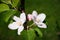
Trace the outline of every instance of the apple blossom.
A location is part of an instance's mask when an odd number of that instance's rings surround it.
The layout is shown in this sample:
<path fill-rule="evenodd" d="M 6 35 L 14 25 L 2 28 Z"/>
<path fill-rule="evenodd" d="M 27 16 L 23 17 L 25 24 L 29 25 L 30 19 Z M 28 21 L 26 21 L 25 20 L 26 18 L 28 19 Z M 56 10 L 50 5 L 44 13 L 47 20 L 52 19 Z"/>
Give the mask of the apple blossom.
<path fill-rule="evenodd" d="M 45 20 L 46 16 L 44 13 L 42 13 L 38 15 L 37 16 L 37 12 L 35 11 L 33 11 L 32 14 L 32 19 L 37 26 L 41 28 L 47 28 L 46 24 L 42 22 Z"/>
<path fill-rule="evenodd" d="M 16 16 L 15 16 L 12 18 L 16 21 L 14 22 L 9 24 L 8 27 L 9 29 L 14 30 L 18 29 L 18 32 L 17 32 L 19 36 L 20 34 L 24 29 L 23 23 L 24 24 L 26 20 L 26 16 L 25 13 L 21 13 L 20 18 Z"/>

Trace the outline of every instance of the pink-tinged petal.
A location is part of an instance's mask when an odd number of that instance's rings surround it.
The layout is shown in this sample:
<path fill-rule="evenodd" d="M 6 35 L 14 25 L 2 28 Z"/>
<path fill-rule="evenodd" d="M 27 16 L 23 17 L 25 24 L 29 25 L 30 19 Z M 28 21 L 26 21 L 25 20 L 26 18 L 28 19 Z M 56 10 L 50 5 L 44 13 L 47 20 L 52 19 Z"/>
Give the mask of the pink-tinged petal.
<path fill-rule="evenodd" d="M 14 22 L 8 25 L 8 27 L 9 29 L 14 30 L 18 29 L 19 26 L 18 26 L 17 22 Z"/>
<path fill-rule="evenodd" d="M 30 22 L 32 19 L 32 15 L 30 14 L 28 14 L 27 18 Z"/>
<path fill-rule="evenodd" d="M 47 28 L 47 25 L 43 23 L 38 23 L 40 24 L 37 24 L 39 28 Z"/>
<path fill-rule="evenodd" d="M 15 16 L 12 18 L 16 21 L 20 21 L 20 18 L 16 16 Z"/>
<path fill-rule="evenodd" d="M 42 13 L 37 16 L 37 20 L 41 20 L 39 21 L 42 22 L 45 20 L 46 16 L 44 13 Z"/>
<path fill-rule="evenodd" d="M 18 33 L 17 31 L 18 34 L 19 36 L 24 29 L 24 26 L 20 26 L 18 29 Z"/>

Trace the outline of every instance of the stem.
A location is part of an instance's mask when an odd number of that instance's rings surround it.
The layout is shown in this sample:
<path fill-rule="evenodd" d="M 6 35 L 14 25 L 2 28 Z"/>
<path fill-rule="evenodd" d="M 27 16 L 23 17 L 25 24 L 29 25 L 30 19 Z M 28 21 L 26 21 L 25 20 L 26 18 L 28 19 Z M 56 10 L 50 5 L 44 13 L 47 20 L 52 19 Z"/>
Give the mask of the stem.
<path fill-rule="evenodd" d="M 21 2 L 20 8 L 17 9 L 20 10 L 21 14 L 23 12 L 25 12 L 25 0 L 20 0 Z M 27 24 L 28 20 L 27 19 L 27 14 L 26 17 L 26 22 L 24 24 L 24 29 L 27 30 Z"/>
<path fill-rule="evenodd" d="M 36 23 L 34 23 L 29 26 L 30 27 L 31 27 Z"/>
<path fill-rule="evenodd" d="M 12 3 L 10 3 L 11 6 L 16 10 L 18 9 L 14 7 Z"/>
<path fill-rule="evenodd" d="M 31 28 L 35 23 L 34 23 L 29 26 L 27 26 L 27 30 Z"/>
<path fill-rule="evenodd" d="M 21 0 L 21 4 L 19 9 L 21 12 L 25 12 L 25 0 Z"/>

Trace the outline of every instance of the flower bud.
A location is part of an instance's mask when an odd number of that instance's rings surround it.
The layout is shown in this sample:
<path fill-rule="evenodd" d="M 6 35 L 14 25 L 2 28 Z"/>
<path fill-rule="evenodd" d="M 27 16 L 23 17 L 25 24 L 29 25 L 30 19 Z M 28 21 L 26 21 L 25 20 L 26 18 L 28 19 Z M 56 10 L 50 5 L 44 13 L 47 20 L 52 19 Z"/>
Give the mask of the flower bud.
<path fill-rule="evenodd" d="M 30 14 L 28 14 L 27 18 L 30 22 L 32 19 L 32 15 Z"/>

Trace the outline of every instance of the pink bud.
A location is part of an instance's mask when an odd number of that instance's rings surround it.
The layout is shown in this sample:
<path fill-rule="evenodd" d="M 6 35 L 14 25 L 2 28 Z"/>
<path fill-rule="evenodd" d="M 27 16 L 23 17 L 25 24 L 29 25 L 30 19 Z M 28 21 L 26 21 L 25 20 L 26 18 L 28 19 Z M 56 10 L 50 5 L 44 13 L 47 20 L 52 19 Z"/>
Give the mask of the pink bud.
<path fill-rule="evenodd" d="M 28 14 L 27 18 L 30 22 L 32 19 L 32 15 L 30 14 Z"/>

